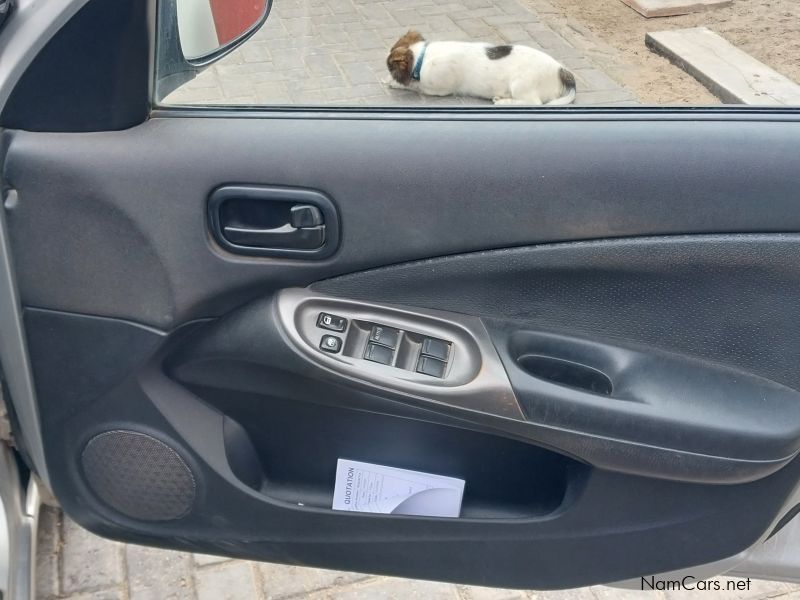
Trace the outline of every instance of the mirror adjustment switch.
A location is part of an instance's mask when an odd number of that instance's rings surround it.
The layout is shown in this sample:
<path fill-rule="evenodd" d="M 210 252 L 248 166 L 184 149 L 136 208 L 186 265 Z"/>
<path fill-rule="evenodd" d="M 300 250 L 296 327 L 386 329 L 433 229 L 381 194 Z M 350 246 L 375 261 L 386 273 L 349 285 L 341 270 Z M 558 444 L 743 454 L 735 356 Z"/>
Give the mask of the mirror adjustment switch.
<path fill-rule="evenodd" d="M 442 340 L 431 338 L 427 338 L 422 341 L 421 354 L 425 356 L 434 358 L 443 361 L 447 360 L 450 348 L 450 343 Z"/>
<path fill-rule="evenodd" d="M 318 317 L 317 324 L 318 327 L 329 330 L 339 332 L 343 332 L 347 326 L 347 320 L 343 317 L 334 315 L 327 313 L 320 313 Z"/>
<path fill-rule="evenodd" d="M 438 359 L 427 356 L 421 356 L 417 364 L 417 372 L 438 378 L 442 378 L 444 375 L 446 363 Z"/>
<path fill-rule="evenodd" d="M 365 351 L 364 358 L 369 361 L 375 362 L 386 365 L 391 365 L 393 359 L 394 353 L 392 349 L 373 343 L 368 343 Z"/>
<path fill-rule="evenodd" d="M 399 330 L 379 325 L 372 326 L 372 328 L 369 340 L 370 341 L 393 349 L 396 348 L 399 336 Z"/>
<path fill-rule="evenodd" d="M 331 335 L 324 335 L 321 340 L 320 345 L 320 349 L 325 352 L 332 353 L 337 353 L 341 350 L 342 346 L 342 339 L 338 337 Z"/>

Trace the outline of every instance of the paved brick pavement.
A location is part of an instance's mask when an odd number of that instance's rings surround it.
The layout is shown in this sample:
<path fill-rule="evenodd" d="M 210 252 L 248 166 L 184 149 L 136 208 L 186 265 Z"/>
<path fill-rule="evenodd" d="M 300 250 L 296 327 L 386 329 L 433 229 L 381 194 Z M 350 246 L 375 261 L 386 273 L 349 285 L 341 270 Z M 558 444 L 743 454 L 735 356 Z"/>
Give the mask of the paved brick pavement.
<path fill-rule="evenodd" d="M 53 509 L 43 509 L 40 526 L 37 565 L 37 598 L 44 600 L 256 600 L 302 598 L 317 600 L 404 600 L 417 598 L 421 600 L 569 600 L 642 599 L 643 593 L 597 586 L 561 592 L 525 592 L 473 587 L 243 561 L 120 544 L 95 537 Z M 684 600 L 694 598 L 733 598 L 799 600 L 800 587 L 781 583 L 753 581 L 749 592 L 737 595 L 702 592 L 658 592 L 647 594 L 647 600 Z"/>
<path fill-rule="evenodd" d="M 546 0 L 275 0 L 271 14 L 266 23 L 247 43 L 172 94 L 164 103 L 213 104 L 451 105 L 482 104 L 489 102 L 473 98 L 433 98 L 402 90 L 392 90 L 381 83 L 387 75 L 385 60 L 389 48 L 399 36 L 410 28 L 416 29 L 432 40 L 477 40 L 495 43 L 521 43 L 544 50 L 574 71 L 578 84 L 577 105 L 635 105 L 634 97 L 606 73 L 616 70 L 612 52 L 597 41 L 588 31 L 574 23 L 564 23 Z"/>

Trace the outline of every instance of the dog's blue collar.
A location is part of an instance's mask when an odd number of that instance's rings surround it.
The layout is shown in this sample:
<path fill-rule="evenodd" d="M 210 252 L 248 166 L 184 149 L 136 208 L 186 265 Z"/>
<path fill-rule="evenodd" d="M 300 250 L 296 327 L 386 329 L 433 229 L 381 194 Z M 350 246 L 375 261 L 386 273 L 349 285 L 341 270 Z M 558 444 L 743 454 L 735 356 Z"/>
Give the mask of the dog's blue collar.
<path fill-rule="evenodd" d="M 420 81 L 421 70 L 425 54 L 427 48 L 428 42 L 424 42 L 422 47 L 420 51 L 411 74 L 411 79 L 415 81 Z"/>

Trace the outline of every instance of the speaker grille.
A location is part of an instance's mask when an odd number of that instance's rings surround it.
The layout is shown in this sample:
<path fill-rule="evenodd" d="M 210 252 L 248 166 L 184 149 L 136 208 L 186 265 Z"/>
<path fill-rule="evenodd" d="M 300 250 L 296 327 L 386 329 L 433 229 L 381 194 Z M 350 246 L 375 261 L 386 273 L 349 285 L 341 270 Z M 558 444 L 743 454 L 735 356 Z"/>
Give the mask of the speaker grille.
<path fill-rule="evenodd" d="M 91 488 L 97 496 L 111 507 L 124 515 L 141 520 L 160 521 L 180 518 L 190 511 L 195 498 L 196 484 L 191 470 L 175 450 L 163 442 L 147 434 L 124 430 L 114 430 L 97 435 L 88 442 L 82 454 L 82 462 L 84 473 Z"/>

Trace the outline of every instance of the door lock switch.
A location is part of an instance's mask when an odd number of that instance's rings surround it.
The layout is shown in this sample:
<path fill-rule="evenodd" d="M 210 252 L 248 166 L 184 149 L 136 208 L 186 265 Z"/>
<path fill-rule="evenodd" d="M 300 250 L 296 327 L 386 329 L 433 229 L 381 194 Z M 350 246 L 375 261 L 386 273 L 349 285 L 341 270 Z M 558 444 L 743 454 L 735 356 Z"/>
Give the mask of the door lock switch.
<path fill-rule="evenodd" d="M 319 346 L 322 351 L 330 353 L 338 353 L 342 348 L 342 339 L 336 336 L 330 335 L 324 335 L 322 338 Z"/>
<path fill-rule="evenodd" d="M 317 326 L 324 329 L 339 332 L 343 332 L 347 326 L 347 319 L 343 317 L 323 312 L 319 314 L 317 321 Z"/>
<path fill-rule="evenodd" d="M 425 356 L 437 359 L 441 361 L 447 361 L 450 349 L 450 343 L 439 339 L 431 338 L 427 338 L 422 341 L 421 354 Z"/>
<path fill-rule="evenodd" d="M 381 345 L 386 346 L 392 349 L 396 348 L 399 336 L 399 330 L 379 325 L 373 325 L 370 335 L 369 341 Z"/>
<path fill-rule="evenodd" d="M 386 365 L 391 365 L 394 357 L 394 351 L 387 347 L 373 343 L 368 343 L 366 347 L 364 357 L 366 360 Z"/>
<path fill-rule="evenodd" d="M 423 374 L 438 378 L 442 378 L 444 375 L 446 367 L 446 362 L 424 355 L 419 358 L 416 371 Z"/>

